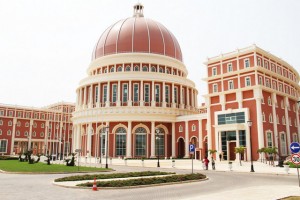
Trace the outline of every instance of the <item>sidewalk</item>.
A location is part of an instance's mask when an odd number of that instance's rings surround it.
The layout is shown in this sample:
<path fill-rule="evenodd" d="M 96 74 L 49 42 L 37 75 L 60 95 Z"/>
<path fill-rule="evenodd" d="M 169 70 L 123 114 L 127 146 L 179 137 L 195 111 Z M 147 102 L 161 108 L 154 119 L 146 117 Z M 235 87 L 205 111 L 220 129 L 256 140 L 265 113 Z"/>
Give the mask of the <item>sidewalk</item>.
<path fill-rule="evenodd" d="M 274 167 L 268 164 L 257 161 L 253 162 L 253 164 L 255 173 L 269 174 L 288 175 L 297 175 L 297 168 L 289 168 L 289 171 L 287 172 L 284 167 L 276 167 L 279 162 L 275 161 L 275 167 Z M 108 159 L 108 165 L 126 166 L 141 167 L 153 167 L 157 168 L 158 160 L 154 159 L 147 160 L 147 159 L 142 162 L 141 160 L 129 159 L 127 160 L 115 158 L 113 159 Z M 215 171 L 230 172 L 237 172 L 250 173 L 251 167 L 251 163 L 242 161 L 242 167 L 238 161 L 232 163 L 232 170 L 229 169 L 228 161 L 215 161 Z M 188 169 L 192 169 L 192 159 L 175 159 L 175 162 L 172 163 L 172 160 L 168 159 L 159 159 L 160 168 L 165 168 Z M 101 167 L 100 161 L 93 158 L 89 159 L 82 158 L 80 164 L 82 166 Z M 203 167 L 202 162 L 198 160 L 193 160 L 193 170 L 204 170 Z M 102 167 L 105 167 L 105 158 L 102 158 Z M 209 166 L 209 170 L 212 170 L 212 166 L 210 161 Z M 62 161 L 57 161 L 53 162 L 62 164 Z"/>

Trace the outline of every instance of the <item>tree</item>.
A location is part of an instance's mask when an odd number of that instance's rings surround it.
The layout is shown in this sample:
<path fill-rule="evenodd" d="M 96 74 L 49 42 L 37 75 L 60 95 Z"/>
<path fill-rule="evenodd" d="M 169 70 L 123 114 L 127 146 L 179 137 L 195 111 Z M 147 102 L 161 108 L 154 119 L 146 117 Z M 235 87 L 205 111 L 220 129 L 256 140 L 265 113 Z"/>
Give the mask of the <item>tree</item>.
<path fill-rule="evenodd" d="M 242 161 L 242 155 L 243 155 L 246 148 L 243 146 L 239 146 L 241 147 L 235 147 L 235 153 L 239 154 L 240 166 L 242 166 L 241 159 Z"/>
<path fill-rule="evenodd" d="M 278 155 L 277 148 L 278 147 L 269 147 L 264 149 L 266 149 L 266 152 L 269 156 L 269 165 L 270 163 L 273 167 L 274 166 L 274 162 L 276 155 L 277 153 Z"/>
<path fill-rule="evenodd" d="M 212 169 L 215 170 L 215 163 L 213 157 L 213 155 L 218 151 L 216 150 L 210 149 L 208 150 L 211 156 L 212 162 Z"/>

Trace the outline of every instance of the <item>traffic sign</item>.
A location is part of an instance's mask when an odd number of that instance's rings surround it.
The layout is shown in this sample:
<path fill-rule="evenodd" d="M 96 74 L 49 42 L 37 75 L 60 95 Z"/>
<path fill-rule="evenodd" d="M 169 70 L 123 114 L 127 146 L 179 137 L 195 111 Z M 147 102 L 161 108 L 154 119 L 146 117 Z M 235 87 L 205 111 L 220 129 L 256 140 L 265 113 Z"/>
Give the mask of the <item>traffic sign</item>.
<path fill-rule="evenodd" d="M 194 144 L 190 144 L 189 147 L 189 151 L 190 153 L 194 153 L 195 151 L 195 145 Z"/>
<path fill-rule="evenodd" d="M 298 153 L 300 150 L 300 144 L 296 142 L 292 142 L 290 145 L 290 149 L 292 153 Z"/>
<path fill-rule="evenodd" d="M 297 165 L 300 164 L 300 155 L 298 154 L 292 154 L 291 160 L 293 163 Z"/>

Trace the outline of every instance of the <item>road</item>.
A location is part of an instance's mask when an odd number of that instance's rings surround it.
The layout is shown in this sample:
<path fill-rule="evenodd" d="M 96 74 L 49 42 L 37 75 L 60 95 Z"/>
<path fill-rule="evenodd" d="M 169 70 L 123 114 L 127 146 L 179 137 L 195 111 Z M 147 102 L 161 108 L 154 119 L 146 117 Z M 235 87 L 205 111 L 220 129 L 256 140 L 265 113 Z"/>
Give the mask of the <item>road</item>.
<path fill-rule="evenodd" d="M 46 200 L 50 199 L 63 200 L 97 200 L 151 200 L 158 199 L 156 200 L 167 199 L 174 200 L 225 199 L 276 199 L 291 195 L 300 195 L 300 189 L 298 186 L 298 181 L 297 176 L 248 173 L 225 172 L 207 171 L 195 171 L 206 174 L 209 178 L 208 181 L 152 187 L 148 187 L 132 189 L 101 189 L 96 192 L 89 189 L 77 189 L 60 187 L 52 184 L 55 178 L 67 176 L 63 174 L 45 175 L 19 174 L 8 174 L 0 173 L 0 200 L 21 200 L 26 199 L 35 200 Z M 113 166 L 118 171 L 129 171 L 154 170 L 154 168 L 143 168 L 135 167 Z M 174 171 L 178 173 L 189 173 L 191 170 L 167 169 L 159 169 L 162 171 Z"/>

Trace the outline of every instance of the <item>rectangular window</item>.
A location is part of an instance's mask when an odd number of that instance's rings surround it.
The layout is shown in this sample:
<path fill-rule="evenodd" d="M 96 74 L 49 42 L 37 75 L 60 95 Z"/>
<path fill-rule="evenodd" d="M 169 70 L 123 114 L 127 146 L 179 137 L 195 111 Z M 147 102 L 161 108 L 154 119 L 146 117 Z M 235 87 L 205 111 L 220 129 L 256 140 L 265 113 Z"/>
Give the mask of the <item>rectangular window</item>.
<path fill-rule="evenodd" d="M 250 67 L 250 63 L 249 59 L 245 59 L 244 62 L 244 66 L 245 68 L 249 68 Z"/>
<path fill-rule="evenodd" d="M 0 116 L 4 116 L 4 110 L 0 110 Z"/>
<path fill-rule="evenodd" d="M 267 132 L 267 147 L 273 147 L 272 137 L 272 133 L 271 132 Z"/>
<path fill-rule="evenodd" d="M 222 114 L 218 115 L 218 125 L 228 124 L 241 123 L 245 123 L 245 113 L 243 112 L 236 112 L 238 113 Z"/>
<path fill-rule="evenodd" d="M 257 65 L 260 66 L 261 66 L 261 59 L 259 57 L 257 60 Z"/>
<path fill-rule="evenodd" d="M 127 102 L 128 100 L 128 84 L 123 84 L 122 95 L 123 95 L 122 100 L 123 102 Z"/>
<path fill-rule="evenodd" d="M 218 92 L 218 85 L 217 84 L 213 84 L 213 92 Z"/>
<path fill-rule="evenodd" d="M 21 114 L 23 113 L 19 112 L 17 113 L 18 117 L 21 117 Z"/>
<path fill-rule="evenodd" d="M 229 90 L 234 89 L 234 85 L 232 80 L 228 82 L 228 88 Z"/>
<path fill-rule="evenodd" d="M 107 85 L 104 85 L 103 88 L 103 102 L 104 104 L 107 100 Z"/>
<path fill-rule="evenodd" d="M 251 81 L 250 77 L 246 77 L 245 80 L 245 85 L 247 86 L 251 86 Z"/>
<path fill-rule="evenodd" d="M 98 86 L 96 86 L 95 89 L 94 93 L 95 95 L 94 99 L 95 97 L 95 103 L 98 103 Z"/>
<path fill-rule="evenodd" d="M 148 103 L 150 102 L 150 94 L 149 96 L 150 92 L 150 85 L 149 84 L 145 84 L 144 87 L 144 101 Z"/>
<path fill-rule="evenodd" d="M 9 111 L 9 116 L 12 117 L 13 115 L 13 111 Z"/>
<path fill-rule="evenodd" d="M 217 75 L 217 68 L 215 67 L 213 68 L 212 69 L 212 74 L 213 76 Z"/>
<path fill-rule="evenodd" d="M 178 87 L 174 87 L 174 101 L 177 105 L 178 101 Z"/>
<path fill-rule="evenodd" d="M 156 155 L 160 156 L 164 156 L 164 149 L 165 145 L 164 144 L 165 142 L 164 135 L 158 135 L 157 137 L 156 135 L 155 149 Z"/>
<path fill-rule="evenodd" d="M 281 151 L 281 155 L 287 155 L 286 141 L 286 137 L 284 133 L 283 132 L 280 136 L 280 143 Z"/>
<path fill-rule="evenodd" d="M 169 88 L 170 88 L 167 84 L 165 87 L 165 102 L 169 103 L 170 98 L 169 94 L 170 96 Z"/>
<path fill-rule="evenodd" d="M 269 79 L 266 79 L 266 86 L 269 87 L 270 87 L 270 83 Z"/>
<path fill-rule="evenodd" d="M 117 100 L 117 84 L 113 84 L 112 87 L 112 101 L 114 104 Z"/>
<path fill-rule="evenodd" d="M 6 153 L 7 151 L 7 140 L 0 140 L 0 153 Z"/>
<path fill-rule="evenodd" d="M 155 85 L 155 100 L 156 102 L 160 102 L 160 85 Z"/>
<path fill-rule="evenodd" d="M 134 102 L 138 102 L 139 100 L 139 85 L 138 84 L 134 84 L 134 91 L 133 89 L 134 93 L 134 99 L 133 97 Z"/>
<path fill-rule="evenodd" d="M 227 66 L 227 72 L 232 72 L 233 71 L 232 64 L 233 63 L 228 63 Z"/>

